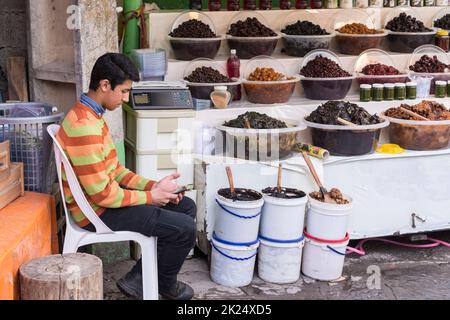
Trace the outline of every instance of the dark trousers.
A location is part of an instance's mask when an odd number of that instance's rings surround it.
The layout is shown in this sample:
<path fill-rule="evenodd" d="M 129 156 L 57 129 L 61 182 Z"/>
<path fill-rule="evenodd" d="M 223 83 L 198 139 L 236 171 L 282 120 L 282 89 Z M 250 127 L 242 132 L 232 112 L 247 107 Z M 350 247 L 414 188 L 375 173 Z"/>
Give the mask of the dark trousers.
<path fill-rule="evenodd" d="M 185 259 L 194 246 L 196 238 L 196 225 L 195 220 L 197 207 L 191 198 L 184 197 L 180 203 L 176 205 L 170 203 L 164 207 L 158 207 L 150 205 L 145 205 L 112 209 L 108 209 L 101 215 L 101 219 L 112 231 L 129 231 L 138 232 L 146 236 L 153 236 L 157 237 L 158 258 L 158 266 L 159 288 L 166 289 L 176 283 L 177 275 L 181 268 Z M 142 272 L 141 260 L 139 260 L 132 272 Z M 93 225 L 90 224 L 83 228 L 90 231 L 95 231 Z"/>

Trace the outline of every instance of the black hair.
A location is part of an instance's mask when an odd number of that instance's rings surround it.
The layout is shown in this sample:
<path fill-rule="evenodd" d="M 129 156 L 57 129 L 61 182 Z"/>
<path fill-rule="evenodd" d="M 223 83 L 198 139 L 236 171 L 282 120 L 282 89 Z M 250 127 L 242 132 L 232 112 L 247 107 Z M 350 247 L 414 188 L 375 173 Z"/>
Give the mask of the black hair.
<path fill-rule="evenodd" d="M 140 81 L 139 71 L 131 60 L 126 55 L 118 53 L 107 53 L 97 59 L 92 71 L 89 89 L 96 91 L 99 87 L 102 80 L 109 80 L 113 91 L 117 85 L 123 84 L 126 80 L 130 80 L 136 82 Z"/>

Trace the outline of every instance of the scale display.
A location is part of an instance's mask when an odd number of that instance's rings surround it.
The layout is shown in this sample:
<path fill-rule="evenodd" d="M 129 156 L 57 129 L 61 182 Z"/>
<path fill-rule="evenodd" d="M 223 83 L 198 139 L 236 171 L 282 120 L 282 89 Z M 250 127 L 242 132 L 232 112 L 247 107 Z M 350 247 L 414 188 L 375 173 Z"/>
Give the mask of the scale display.
<path fill-rule="evenodd" d="M 186 89 L 134 89 L 131 92 L 131 101 L 133 109 L 142 110 L 153 110 L 176 109 L 192 109 L 193 107 L 192 97 L 190 91 Z"/>

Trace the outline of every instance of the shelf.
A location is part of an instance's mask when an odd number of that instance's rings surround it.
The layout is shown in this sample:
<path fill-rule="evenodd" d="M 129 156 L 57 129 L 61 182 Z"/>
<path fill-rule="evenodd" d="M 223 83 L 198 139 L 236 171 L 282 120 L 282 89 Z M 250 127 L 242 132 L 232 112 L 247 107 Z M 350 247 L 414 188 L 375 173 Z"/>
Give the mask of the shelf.
<path fill-rule="evenodd" d="M 77 84 L 77 76 L 75 70 L 74 64 L 70 64 L 60 61 L 57 61 L 50 63 L 34 69 L 34 74 L 36 79 L 66 83 L 70 83 Z"/>

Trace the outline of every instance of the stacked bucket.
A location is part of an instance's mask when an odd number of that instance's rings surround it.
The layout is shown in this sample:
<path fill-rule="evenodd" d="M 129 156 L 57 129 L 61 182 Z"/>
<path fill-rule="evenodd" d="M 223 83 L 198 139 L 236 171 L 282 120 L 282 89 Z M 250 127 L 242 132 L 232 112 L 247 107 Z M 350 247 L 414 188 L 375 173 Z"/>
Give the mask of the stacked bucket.
<path fill-rule="evenodd" d="M 231 287 L 240 287 L 248 285 L 252 282 L 257 252 L 260 242 L 258 238 L 259 225 L 261 216 L 261 212 L 264 202 L 262 195 L 259 200 L 251 201 L 234 201 L 217 194 L 216 201 L 218 208 L 212 242 L 211 266 L 210 273 L 212 280 L 219 284 Z"/>
<path fill-rule="evenodd" d="M 263 207 L 260 228 L 260 245 L 258 257 L 258 276 L 263 280 L 267 282 L 282 284 L 287 283 L 294 283 L 299 279 L 300 273 L 303 247 L 305 243 L 303 233 L 305 214 L 305 207 L 307 203 L 307 198 L 305 193 L 303 197 L 290 199 L 273 197 L 265 194 L 264 197 L 265 202 Z"/>
<path fill-rule="evenodd" d="M 302 273 L 311 278 L 324 281 L 330 281 L 335 280 L 341 277 L 345 258 L 346 250 L 349 240 L 349 236 L 347 231 L 349 215 L 352 209 L 352 199 L 344 194 L 345 198 L 349 200 L 349 204 L 343 204 L 325 203 L 309 197 L 309 202 L 307 210 L 305 236 L 305 245 L 303 254 Z"/>

